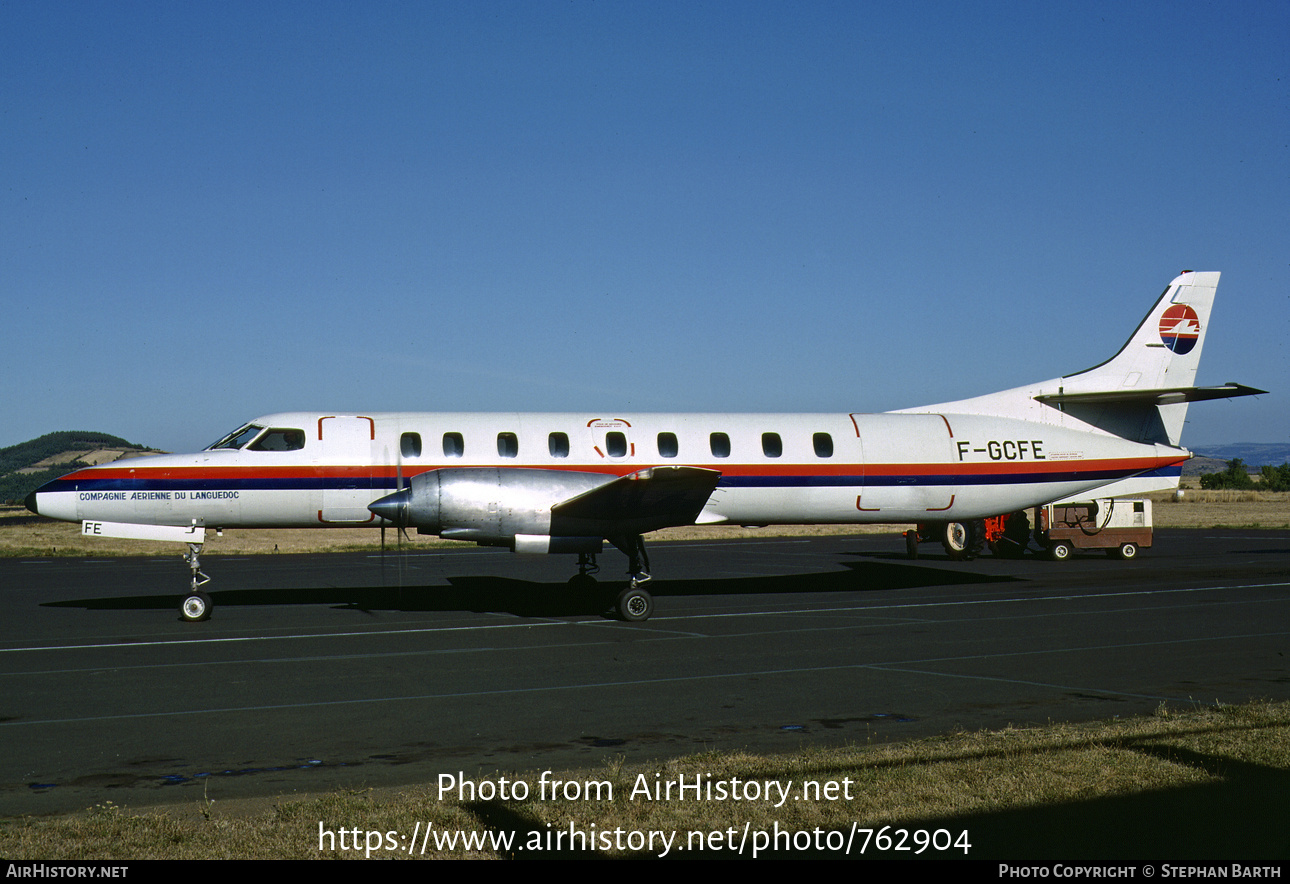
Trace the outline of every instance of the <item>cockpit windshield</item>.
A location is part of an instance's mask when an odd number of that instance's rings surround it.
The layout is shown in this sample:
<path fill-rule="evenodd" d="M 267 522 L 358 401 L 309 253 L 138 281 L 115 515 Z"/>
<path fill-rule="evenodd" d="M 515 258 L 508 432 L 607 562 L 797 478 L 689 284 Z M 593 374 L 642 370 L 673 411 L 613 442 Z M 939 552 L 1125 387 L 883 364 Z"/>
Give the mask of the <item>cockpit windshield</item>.
<path fill-rule="evenodd" d="M 264 426 L 248 424 L 229 434 L 210 446 L 205 450 L 291 451 L 299 450 L 305 447 L 305 432 L 297 428 L 272 428 L 266 431 Z"/>
<path fill-rule="evenodd" d="M 225 436 L 215 443 L 209 446 L 206 450 L 219 450 L 223 449 L 232 450 L 240 449 L 259 434 L 264 428 L 250 423 Z"/>
<path fill-rule="evenodd" d="M 303 430 L 291 428 L 274 428 L 269 430 L 248 446 L 248 450 L 263 451 L 292 451 L 304 448 L 305 444 L 305 434 Z"/>

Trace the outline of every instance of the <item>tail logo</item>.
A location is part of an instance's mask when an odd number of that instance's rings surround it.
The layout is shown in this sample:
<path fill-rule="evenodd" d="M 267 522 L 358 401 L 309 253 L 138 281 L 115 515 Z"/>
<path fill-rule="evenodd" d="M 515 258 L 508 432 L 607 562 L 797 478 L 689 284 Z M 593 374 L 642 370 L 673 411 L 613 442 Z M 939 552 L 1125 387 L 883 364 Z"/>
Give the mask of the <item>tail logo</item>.
<path fill-rule="evenodd" d="M 1159 327 L 1160 337 L 1167 348 L 1175 354 L 1182 355 L 1189 353 L 1199 340 L 1200 328 L 1199 318 L 1194 310 L 1186 304 L 1174 304 L 1167 308 L 1161 316 Z"/>

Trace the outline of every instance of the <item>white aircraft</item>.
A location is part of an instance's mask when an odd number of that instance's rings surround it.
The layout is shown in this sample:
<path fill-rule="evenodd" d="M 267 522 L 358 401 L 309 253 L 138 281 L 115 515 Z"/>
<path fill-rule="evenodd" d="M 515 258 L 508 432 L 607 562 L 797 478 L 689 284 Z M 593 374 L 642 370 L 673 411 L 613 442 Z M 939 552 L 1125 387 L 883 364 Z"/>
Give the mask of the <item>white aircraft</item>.
<path fill-rule="evenodd" d="M 1111 359 L 1086 371 L 973 399 L 881 414 L 282 413 L 256 418 L 199 453 L 151 456 L 82 469 L 45 484 L 26 499 L 28 508 L 43 516 L 81 522 L 84 534 L 174 540 L 188 543 L 191 588 L 180 606 L 185 620 L 204 620 L 213 610 L 198 559 L 206 528 L 395 527 L 524 552 L 577 554 L 578 574 L 569 583 L 589 587 L 605 540 L 628 555 L 630 581 L 613 599 L 620 617 L 643 621 L 653 609 L 643 535 L 665 527 L 698 524 L 917 523 L 906 536 L 912 555 L 920 540 L 939 539 L 953 558 L 971 557 L 985 542 L 1027 541 L 1027 508 L 1096 491 L 1102 497 L 1176 488 L 1189 452 L 1178 445 L 1188 403 L 1265 392 L 1240 385 L 1193 387 L 1219 274 L 1187 271 L 1174 279 L 1123 348 Z"/>

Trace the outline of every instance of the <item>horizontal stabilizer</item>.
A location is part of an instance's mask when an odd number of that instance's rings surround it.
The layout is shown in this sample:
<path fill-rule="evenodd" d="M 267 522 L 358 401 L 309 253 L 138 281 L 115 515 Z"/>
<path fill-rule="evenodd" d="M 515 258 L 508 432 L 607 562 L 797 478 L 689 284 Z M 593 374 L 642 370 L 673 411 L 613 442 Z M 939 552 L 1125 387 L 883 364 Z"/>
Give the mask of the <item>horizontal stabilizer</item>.
<path fill-rule="evenodd" d="M 1230 382 L 1221 386 L 1207 387 L 1185 387 L 1161 389 L 1132 389 L 1068 393 L 1042 394 L 1032 397 L 1038 401 L 1048 404 L 1075 403 L 1132 403 L 1148 405 L 1164 405 L 1263 394 L 1267 391 Z"/>
<path fill-rule="evenodd" d="M 605 536 L 616 533 L 641 534 L 662 528 L 693 524 L 714 490 L 721 476 L 720 471 L 688 466 L 657 466 L 626 475 L 555 505 L 551 510 L 552 534 L 568 536 L 595 535 Z"/>

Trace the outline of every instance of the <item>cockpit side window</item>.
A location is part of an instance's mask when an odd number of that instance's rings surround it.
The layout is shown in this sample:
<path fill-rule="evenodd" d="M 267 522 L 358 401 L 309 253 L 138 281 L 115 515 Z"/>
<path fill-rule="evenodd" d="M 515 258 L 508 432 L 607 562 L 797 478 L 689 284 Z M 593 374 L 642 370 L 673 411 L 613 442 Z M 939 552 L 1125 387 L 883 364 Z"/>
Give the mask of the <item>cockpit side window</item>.
<path fill-rule="evenodd" d="M 248 446 L 248 450 L 265 451 L 290 451 L 302 449 L 305 445 L 305 434 L 303 430 L 297 429 L 275 428 L 269 430 Z"/>
<path fill-rule="evenodd" d="M 246 425 L 225 436 L 217 442 L 209 446 L 207 450 L 239 450 L 258 435 L 265 428 L 255 425 Z"/>

